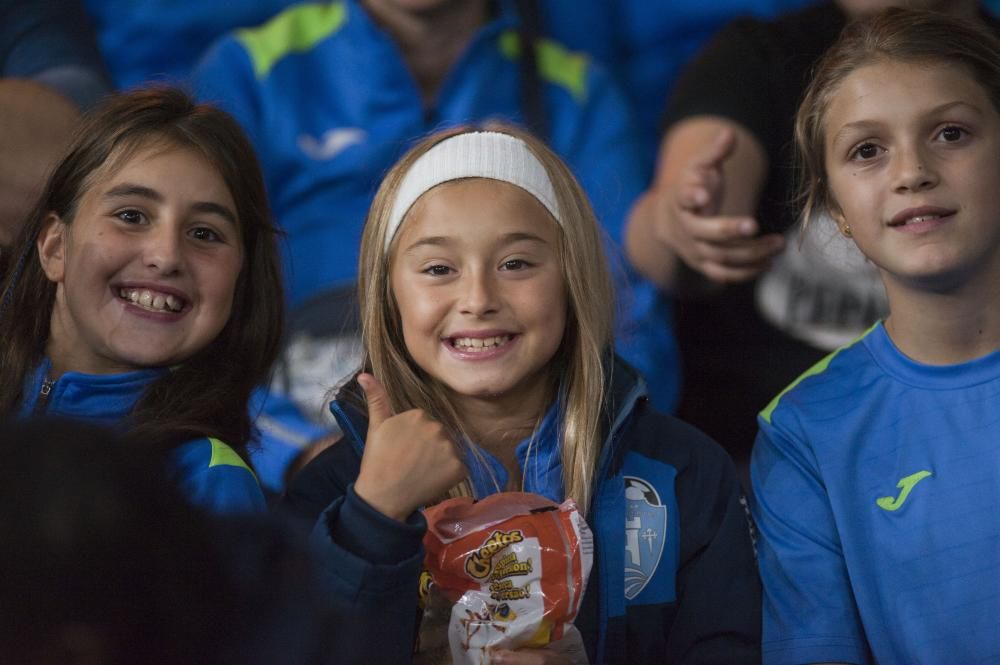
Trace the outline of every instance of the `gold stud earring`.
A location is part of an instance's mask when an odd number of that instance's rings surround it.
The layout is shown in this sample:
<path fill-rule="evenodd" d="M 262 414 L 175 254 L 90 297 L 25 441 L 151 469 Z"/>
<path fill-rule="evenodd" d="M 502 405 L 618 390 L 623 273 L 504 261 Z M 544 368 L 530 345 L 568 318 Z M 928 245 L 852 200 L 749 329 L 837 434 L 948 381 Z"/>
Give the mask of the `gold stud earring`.
<path fill-rule="evenodd" d="M 853 238 L 852 230 L 849 224 L 845 224 L 841 228 L 842 235 L 848 238 Z"/>

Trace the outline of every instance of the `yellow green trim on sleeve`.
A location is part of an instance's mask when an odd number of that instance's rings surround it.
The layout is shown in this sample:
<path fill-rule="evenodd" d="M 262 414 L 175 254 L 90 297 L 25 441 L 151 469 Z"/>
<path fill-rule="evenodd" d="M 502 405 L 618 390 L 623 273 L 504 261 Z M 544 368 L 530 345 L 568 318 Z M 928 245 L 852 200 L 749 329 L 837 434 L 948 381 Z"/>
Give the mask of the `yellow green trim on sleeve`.
<path fill-rule="evenodd" d="M 536 42 L 537 63 L 542 79 L 560 86 L 569 91 L 577 102 L 585 102 L 587 95 L 587 72 L 590 59 L 584 54 L 572 51 L 551 40 L 539 38 Z M 515 31 L 509 30 L 501 34 L 499 43 L 501 54 L 512 60 L 520 57 L 520 39 Z"/>
<path fill-rule="evenodd" d="M 301 3 L 283 11 L 262 26 L 238 30 L 235 35 L 248 51 L 253 63 L 254 72 L 258 79 L 264 79 L 278 62 L 288 54 L 305 52 L 327 37 L 337 32 L 347 20 L 347 8 L 343 2 Z"/>
<path fill-rule="evenodd" d="M 207 439 L 211 445 L 211 453 L 208 468 L 219 466 L 230 466 L 244 468 L 253 475 L 255 480 L 257 480 L 256 475 L 253 471 L 239 455 L 229 446 L 221 440 L 214 438 Z"/>
<path fill-rule="evenodd" d="M 856 339 L 850 343 L 833 351 L 804 372 L 778 394 L 771 401 L 759 414 L 764 421 L 770 424 L 773 411 L 777 408 L 779 402 L 783 396 L 794 388 L 806 378 L 820 374 L 826 370 L 833 358 L 841 352 L 857 343 L 866 336 L 880 324 L 876 322 Z"/>

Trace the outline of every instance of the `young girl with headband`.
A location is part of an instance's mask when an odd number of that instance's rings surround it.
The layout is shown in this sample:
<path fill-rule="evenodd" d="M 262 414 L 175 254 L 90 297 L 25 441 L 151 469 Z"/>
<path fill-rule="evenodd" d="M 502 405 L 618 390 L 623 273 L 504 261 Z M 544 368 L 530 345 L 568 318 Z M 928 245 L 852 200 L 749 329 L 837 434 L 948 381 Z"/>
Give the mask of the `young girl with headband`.
<path fill-rule="evenodd" d="M 598 227 L 584 194 L 564 164 L 538 140 L 510 128 L 449 130 L 420 142 L 388 173 L 376 196 L 362 237 L 359 292 L 365 356 L 362 371 L 340 389 L 331 407 L 345 435 L 297 475 L 286 495 L 285 508 L 303 518 L 321 520 L 344 559 L 355 562 L 341 571 L 344 593 L 359 595 L 367 585 L 398 590 L 398 602 L 383 607 L 378 626 L 394 633 L 360 658 L 366 662 L 408 662 L 412 656 L 413 618 L 426 524 L 418 509 L 447 495 L 485 496 L 503 490 L 525 490 L 558 501 L 573 497 L 595 533 L 595 564 L 577 622 L 591 662 L 655 663 L 676 662 L 752 663 L 758 658 L 759 593 L 747 522 L 734 469 L 722 450 L 695 429 L 650 408 L 641 378 L 612 355 L 612 291 Z M 494 651 L 492 663 L 562 662 L 554 651 Z"/>
<path fill-rule="evenodd" d="M 0 414 L 78 418 L 119 426 L 141 451 L 167 455 L 176 478 L 192 502 L 221 512 L 263 509 L 263 496 L 244 458 L 253 431 L 247 404 L 253 388 L 266 380 L 281 336 L 283 299 L 278 254 L 262 181 L 252 149 L 236 122 L 218 109 L 194 103 L 179 90 L 159 89 L 134 92 L 111 98 L 90 117 L 48 181 L 41 199 L 0 270 Z"/>
<path fill-rule="evenodd" d="M 965 22 L 932 13 L 896 10 L 848 27 L 821 62 L 797 115 L 796 136 L 804 167 L 805 221 L 825 211 L 880 271 L 892 313 L 853 344 L 839 350 L 805 373 L 761 413 L 752 466 L 764 593 L 763 654 L 765 663 L 994 663 L 1000 653 L 1000 519 L 995 508 L 1000 496 L 997 402 L 1000 391 L 1000 44 L 992 33 Z"/>

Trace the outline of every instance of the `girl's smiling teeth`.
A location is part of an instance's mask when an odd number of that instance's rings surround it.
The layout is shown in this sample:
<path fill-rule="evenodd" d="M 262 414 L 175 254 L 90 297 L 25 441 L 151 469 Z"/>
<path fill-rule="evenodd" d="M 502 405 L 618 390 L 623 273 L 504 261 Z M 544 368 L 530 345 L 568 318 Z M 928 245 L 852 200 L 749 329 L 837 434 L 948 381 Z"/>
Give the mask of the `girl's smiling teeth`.
<path fill-rule="evenodd" d="M 890 222 L 890 226 L 903 226 L 940 219 L 947 215 L 941 214 L 926 214 L 924 215 L 919 215 L 907 218 L 897 222 L 896 221 Z"/>
<path fill-rule="evenodd" d="M 483 352 L 503 345 L 509 342 L 513 337 L 511 333 L 483 338 L 477 337 L 454 337 L 449 339 L 452 346 L 458 350 L 472 352 Z"/>
<path fill-rule="evenodd" d="M 921 215 L 912 218 L 906 221 L 905 224 L 913 223 L 917 223 L 934 219 L 940 218 L 940 215 Z"/>
<path fill-rule="evenodd" d="M 118 294 L 121 299 L 150 311 L 165 312 L 180 312 L 184 306 L 183 300 L 173 295 L 159 292 L 148 289 L 126 288 L 120 288 Z"/>
<path fill-rule="evenodd" d="M 936 206 L 922 206 L 914 208 L 909 208 L 898 213 L 890 219 L 888 225 L 891 227 L 896 227 L 935 221 L 953 215 L 955 210 L 940 208 Z"/>

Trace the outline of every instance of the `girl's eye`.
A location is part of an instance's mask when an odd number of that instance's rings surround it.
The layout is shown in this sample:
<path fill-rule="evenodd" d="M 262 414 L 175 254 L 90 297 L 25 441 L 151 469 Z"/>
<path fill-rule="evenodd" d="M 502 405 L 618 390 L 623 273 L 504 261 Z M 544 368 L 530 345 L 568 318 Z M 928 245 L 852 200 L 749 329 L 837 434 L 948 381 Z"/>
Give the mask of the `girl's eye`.
<path fill-rule="evenodd" d="M 222 237 L 217 232 L 210 228 L 206 227 L 195 227 L 190 231 L 190 235 L 197 240 L 208 242 L 222 242 Z"/>
<path fill-rule="evenodd" d="M 423 270 L 424 273 L 434 276 L 446 276 L 451 272 L 451 268 L 447 266 L 438 264 L 439 265 L 433 265 Z"/>
<path fill-rule="evenodd" d="M 851 159 L 863 161 L 873 159 L 880 154 L 880 149 L 876 144 L 869 142 L 865 142 L 855 148 L 851 155 Z"/>
<path fill-rule="evenodd" d="M 942 129 L 938 134 L 939 138 L 946 142 L 955 142 L 960 140 L 965 136 L 966 132 L 964 129 L 956 126 L 949 126 Z"/>
<path fill-rule="evenodd" d="M 529 267 L 529 263 L 522 259 L 510 259 L 505 261 L 501 265 L 501 269 L 510 271 L 521 270 L 525 268 Z"/>
<path fill-rule="evenodd" d="M 133 209 L 127 209 L 114 213 L 116 217 L 127 224 L 142 224 L 145 220 L 145 216 L 141 211 Z"/>

